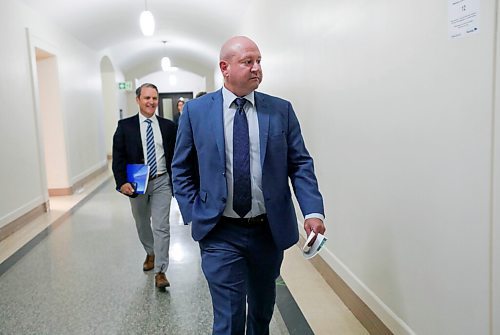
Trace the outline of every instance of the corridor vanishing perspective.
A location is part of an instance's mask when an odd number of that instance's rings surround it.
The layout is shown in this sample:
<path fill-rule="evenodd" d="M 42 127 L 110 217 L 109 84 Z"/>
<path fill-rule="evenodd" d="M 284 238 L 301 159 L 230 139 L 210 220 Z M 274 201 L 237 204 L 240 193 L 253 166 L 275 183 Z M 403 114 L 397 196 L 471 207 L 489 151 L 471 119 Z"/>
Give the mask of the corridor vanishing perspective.
<path fill-rule="evenodd" d="M 117 192 L 109 166 L 113 156 L 113 139 L 119 121 L 139 114 L 135 90 L 146 82 L 156 85 L 158 93 L 157 115 L 177 123 L 197 113 L 206 116 L 200 134 L 217 137 L 220 165 L 213 173 L 231 187 L 229 149 L 222 132 L 226 104 L 210 110 L 210 99 L 223 92 L 229 79 L 220 58 L 225 40 L 244 35 L 258 46 L 262 80 L 252 96 L 265 94 L 291 103 L 280 127 L 266 129 L 266 122 L 281 114 L 275 103 L 255 103 L 251 108 L 258 131 L 261 163 L 270 162 L 268 152 L 297 153 L 292 137 L 284 136 L 296 120 L 310 156 L 314 158 L 314 171 L 323 200 L 327 242 L 315 258 L 304 259 L 301 248 L 307 237 L 309 225 L 304 226 L 305 212 L 297 198 L 313 199 L 294 192 L 275 192 L 294 202 L 299 241 L 287 249 L 276 286 L 277 298 L 271 335 L 390 335 L 500 335 L 500 0 L 349 1 L 345 0 L 289 2 L 282 1 L 204 0 L 85 0 L 1 0 L 0 5 L 1 38 L 0 71 L 3 85 L 0 91 L 0 186 L 0 334 L 210 334 L 213 318 L 210 293 L 200 266 L 200 246 L 191 239 L 191 227 L 181 224 L 176 204 L 172 208 L 170 267 L 166 274 L 172 286 L 162 293 L 154 287 L 154 274 L 141 271 L 145 255 L 137 234 L 128 199 Z M 199 140 L 196 153 L 211 160 L 214 143 Z M 148 36 L 141 30 L 140 17 L 149 12 L 156 23 Z M 211 199 L 213 185 L 225 185 L 204 177 L 203 199 Z M 262 180 L 278 180 L 265 167 Z M 258 163 L 257 174 L 250 185 L 259 183 Z"/>
<path fill-rule="evenodd" d="M 172 211 L 171 237 L 171 264 L 167 274 L 172 286 L 164 293 L 154 288 L 153 272 L 143 272 L 141 266 L 145 253 L 138 241 L 127 198 L 118 194 L 109 181 L 97 194 L 80 208 L 67 220 L 51 232 L 0 278 L 0 333 L 5 334 L 211 334 L 212 312 L 208 288 L 200 268 L 198 244 L 191 240 L 189 226 L 179 224 L 179 212 Z M 274 322 L 273 334 L 288 334 L 282 323 Z"/>
<path fill-rule="evenodd" d="M 101 186 L 68 217 L 54 227 L 40 232 L 37 243 L 26 244 L 20 255 L 12 255 L 14 262 L 4 261 L 0 269 L 0 334 L 201 334 L 210 334 L 213 318 L 209 291 L 200 266 L 199 248 L 190 235 L 190 226 L 183 224 L 176 203 L 173 202 L 171 213 L 171 231 L 170 264 L 167 274 L 172 286 L 163 292 L 154 287 L 153 273 L 141 271 L 144 251 L 138 240 L 127 198 L 117 193 L 110 180 Z M 314 334 L 288 290 L 282 278 L 278 280 L 278 302 L 271 325 L 271 334 L 277 335 L 294 334 Z M 58 211 L 64 204 L 64 199 L 55 198 L 54 202 Z M 278 306 L 289 312 L 287 325 Z M 362 328 L 352 316 L 351 322 L 363 332 Z"/>

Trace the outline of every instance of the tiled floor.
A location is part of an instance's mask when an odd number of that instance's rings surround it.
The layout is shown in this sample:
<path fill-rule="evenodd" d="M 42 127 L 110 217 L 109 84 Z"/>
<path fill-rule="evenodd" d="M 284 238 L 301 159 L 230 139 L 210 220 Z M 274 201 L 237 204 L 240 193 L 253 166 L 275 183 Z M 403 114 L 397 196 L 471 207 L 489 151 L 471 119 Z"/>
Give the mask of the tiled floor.
<path fill-rule="evenodd" d="M 144 253 L 138 240 L 127 199 L 114 191 L 108 175 L 103 175 L 73 196 L 50 198 L 51 211 L 26 226 L 0 243 L 0 334 L 210 334 L 212 314 L 208 289 L 200 269 L 197 243 L 191 241 L 189 227 L 182 224 L 178 210 L 174 204 L 171 213 L 171 261 L 167 276 L 172 284 L 168 292 L 159 292 L 154 286 L 153 273 L 143 273 L 141 269 Z M 306 327 L 319 335 L 357 335 L 368 334 L 323 280 L 309 262 L 303 259 L 298 248 L 294 247 L 287 251 L 282 270 L 282 277 L 292 297 L 284 298 L 298 303 L 302 320 L 307 320 Z M 271 335 L 300 334 L 295 327 L 284 323 L 288 319 L 277 307 L 271 326 Z"/>

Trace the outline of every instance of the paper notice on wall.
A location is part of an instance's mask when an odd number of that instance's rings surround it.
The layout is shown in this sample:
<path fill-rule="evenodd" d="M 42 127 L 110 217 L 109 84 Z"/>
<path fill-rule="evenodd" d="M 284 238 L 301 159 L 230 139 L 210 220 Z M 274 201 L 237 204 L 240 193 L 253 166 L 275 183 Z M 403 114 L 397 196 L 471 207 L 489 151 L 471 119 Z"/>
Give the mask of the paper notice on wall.
<path fill-rule="evenodd" d="M 477 33 L 479 32 L 479 11 L 480 7 L 479 4 L 480 0 L 449 0 L 449 28 L 450 38 L 458 38 Z"/>

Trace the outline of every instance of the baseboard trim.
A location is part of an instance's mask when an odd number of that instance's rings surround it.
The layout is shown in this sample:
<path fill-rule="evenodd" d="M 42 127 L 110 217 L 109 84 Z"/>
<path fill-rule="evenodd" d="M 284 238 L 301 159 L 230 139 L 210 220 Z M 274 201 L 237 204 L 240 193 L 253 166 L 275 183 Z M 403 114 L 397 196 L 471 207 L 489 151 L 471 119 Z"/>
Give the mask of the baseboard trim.
<path fill-rule="evenodd" d="M 107 170 L 107 165 L 104 165 L 78 181 L 75 182 L 71 187 L 65 188 L 51 188 L 48 190 L 49 196 L 64 196 L 71 195 L 75 193 L 87 183 L 91 180 L 93 179 Z"/>
<path fill-rule="evenodd" d="M 64 196 L 71 195 L 74 193 L 72 187 L 67 187 L 69 188 L 49 188 L 48 190 L 49 196 Z"/>
<path fill-rule="evenodd" d="M 25 214 L 1 227 L 0 228 L 0 241 L 1 241 L 10 235 L 19 230 L 39 216 L 48 211 L 49 207 L 49 200 L 37 206 Z"/>
<path fill-rule="evenodd" d="M 108 168 L 106 164 L 89 174 L 85 177 L 74 183 L 72 188 L 74 193 L 78 191 L 80 189 L 87 183 L 91 180 L 95 178 L 99 175 L 107 171 Z"/>
<path fill-rule="evenodd" d="M 65 222 L 66 222 L 69 217 L 87 201 L 94 196 L 96 192 L 103 188 L 111 180 L 111 176 L 105 180 L 98 186 L 93 190 L 86 195 L 81 200 L 46 227 L 29 241 L 13 254 L 7 258 L 7 259 L 0 263 L 0 277 L 4 273 L 18 261 L 27 253 L 33 249 L 36 245 L 55 229 Z"/>
<path fill-rule="evenodd" d="M 49 211 L 50 205 L 49 201 L 48 201 L 37 206 L 33 209 L 29 211 L 25 214 L 0 227 L 0 241 L 19 230 L 25 225 L 33 220 L 37 217 L 46 212 Z M 77 192 L 87 183 L 107 171 L 107 166 L 102 166 L 77 182 L 76 182 L 70 187 L 66 188 L 48 189 L 49 196 L 64 196 L 71 195 Z"/>
<path fill-rule="evenodd" d="M 346 283 L 328 264 L 320 255 L 318 255 L 309 260 L 310 262 L 344 303 L 370 334 L 375 335 L 393 335 L 393 333 L 362 300 Z M 299 245 L 302 245 L 306 242 L 302 235 L 300 238 Z"/>

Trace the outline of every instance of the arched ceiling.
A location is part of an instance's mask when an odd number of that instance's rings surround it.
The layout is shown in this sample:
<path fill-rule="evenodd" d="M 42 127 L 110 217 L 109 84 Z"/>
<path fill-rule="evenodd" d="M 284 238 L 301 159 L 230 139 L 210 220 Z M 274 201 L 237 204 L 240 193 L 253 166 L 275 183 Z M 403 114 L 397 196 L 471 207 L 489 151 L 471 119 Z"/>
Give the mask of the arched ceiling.
<path fill-rule="evenodd" d="M 241 0 L 184 0 L 180 1 L 170 0 L 147 0 L 147 8 L 153 13 L 156 23 L 155 35 L 148 37 L 142 36 L 139 25 L 139 17 L 146 5 L 144 0 L 89 0 L 79 1 L 57 0 L 19 0 L 53 22 L 91 48 L 110 56 L 116 66 L 126 73 L 140 69 L 156 71 L 160 70 L 160 58 L 168 55 L 174 65 L 199 74 L 212 72 L 217 63 L 219 48 L 226 39 L 239 32 L 239 17 L 244 14 L 252 2 Z M 167 43 L 163 44 L 164 39 Z"/>

